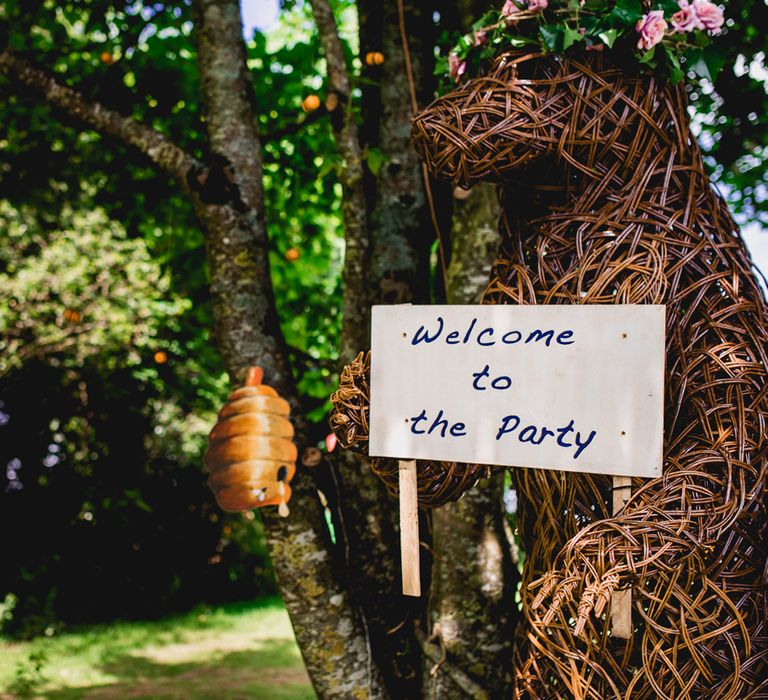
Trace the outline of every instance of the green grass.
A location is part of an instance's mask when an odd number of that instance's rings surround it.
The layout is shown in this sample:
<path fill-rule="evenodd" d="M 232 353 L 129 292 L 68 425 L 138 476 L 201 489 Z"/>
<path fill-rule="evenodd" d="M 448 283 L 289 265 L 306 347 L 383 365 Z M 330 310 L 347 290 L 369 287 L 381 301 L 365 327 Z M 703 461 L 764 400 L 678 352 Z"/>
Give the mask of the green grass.
<path fill-rule="evenodd" d="M 71 630 L 52 637 L 19 643 L 0 640 L 0 698 L 43 698 L 47 700 L 150 698 L 159 700 L 227 698 L 267 700 L 308 700 L 314 698 L 285 610 L 278 599 L 260 603 L 201 609 L 188 614 L 153 622 L 122 622 Z"/>

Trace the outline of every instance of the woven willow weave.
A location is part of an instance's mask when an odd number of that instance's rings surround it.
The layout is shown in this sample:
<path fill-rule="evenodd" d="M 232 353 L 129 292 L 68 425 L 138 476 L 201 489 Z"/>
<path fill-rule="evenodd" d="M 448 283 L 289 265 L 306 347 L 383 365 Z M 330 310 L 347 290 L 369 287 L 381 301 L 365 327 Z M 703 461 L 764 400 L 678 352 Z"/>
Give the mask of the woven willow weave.
<path fill-rule="evenodd" d="M 651 481 L 635 480 L 633 498 L 618 517 L 610 517 L 611 478 L 531 469 L 512 470 L 520 498 L 520 533 L 526 553 L 523 587 L 523 621 L 518 632 L 516 693 L 519 698 L 689 698 L 726 699 L 768 698 L 768 544 L 766 424 L 768 409 L 766 304 L 751 269 L 750 257 L 729 212 L 704 173 L 700 149 L 690 134 L 684 88 L 660 84 L 649 74 L 628 75 L 597 53 L 577 60 L 508 54 L 497 61 L 492 71 L 438 100 L 415 119 L 414 146 L 435 175 L 466 187 L 490 178 L 500 184 L 502 246 L 484 301 L 493 304 L 650 303 L 667 304 L 667 342 L 664 476 Z M 629 642 L 611 638 L 608 609 L 612 589 L 632 589 L 634 633 Z"/>

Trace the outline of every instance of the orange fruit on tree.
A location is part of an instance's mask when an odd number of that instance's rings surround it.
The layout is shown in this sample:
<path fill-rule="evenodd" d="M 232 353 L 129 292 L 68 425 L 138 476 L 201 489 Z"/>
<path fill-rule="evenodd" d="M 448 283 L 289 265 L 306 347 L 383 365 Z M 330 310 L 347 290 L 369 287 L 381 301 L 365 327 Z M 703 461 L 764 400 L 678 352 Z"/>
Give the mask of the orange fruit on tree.
<path fill-rule="evenodd" d="M 366 53 L 365 60 L 366 64 L 370 66 L 383 64 L 384 60 L 384 55 L 379 51 L 374 51 Z"/>
<path fill-rule="evenodd" d="M 319 97 L 315 94 L 311 94 L 306 96 L 302 102 L 302 107 L 303 111 L 308 112 L 312 112 L 316 110 L 320 107 L 321 102 Z"/>

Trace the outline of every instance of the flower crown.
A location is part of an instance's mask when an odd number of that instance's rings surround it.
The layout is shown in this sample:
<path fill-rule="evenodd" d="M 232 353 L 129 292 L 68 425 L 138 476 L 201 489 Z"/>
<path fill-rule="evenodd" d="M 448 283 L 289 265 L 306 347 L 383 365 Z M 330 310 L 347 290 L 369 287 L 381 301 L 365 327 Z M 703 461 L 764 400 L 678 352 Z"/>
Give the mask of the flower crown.
<path fill-rule="evenodd" d="M 466 77 L 478 74 L 485 61 L 509 49 L 529 46 L 536 47 L 546 53 L 561 53 L 580 45 L 588 51 L 621 48 L 648 68 L 665 72 L 673 84 L 682 81 L 685 69 L 712 81 L 724 62 L 724 56 L 711 43 L 711 35 L 720 31 L 724 23 L 723 10 L 710 0 L 653 0 L 652 8 L 644 11 L 640 0 L 506 0 L 501 10 L 490 10 L 474 24 L 471 33 L 462 37 L 448 55 L 439 59 L 436 73 L 446 75 L 455 82 L 462 82 Z"/>

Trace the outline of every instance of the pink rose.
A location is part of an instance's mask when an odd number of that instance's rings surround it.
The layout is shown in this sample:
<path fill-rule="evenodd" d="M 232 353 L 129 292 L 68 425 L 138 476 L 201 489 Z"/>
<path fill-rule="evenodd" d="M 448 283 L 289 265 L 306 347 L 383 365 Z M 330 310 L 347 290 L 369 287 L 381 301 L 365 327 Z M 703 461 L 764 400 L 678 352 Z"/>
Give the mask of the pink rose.
<path fill-rule="evenodd" d="M 722 9 L 709 0 L 694 0 L 693 5 L 701 28 L 710 31 L 719 31 L 722 27 L 724 22 L 724 18 Z"/>
<path fill-rule="evenodd" d="M 474 31 L 474 39 L 473 46 L 476 47 L 483 46 L 487 44 L 488 40 L 486 32 L 482 31 Z"/>
<path fill-rule="evenodd" d="M 638 42 L 638 48 L 648 50 L 652 48 L 661 41 L 668 26 L 663 14 L 663 10 L 656 10 L 648 13 L 639 20 L 636 25 L 636 31 L 640 34 L 640 38 Z"/>
<path fill-rule="evenodd" d="M 696 11 L 695 6 L 691 4 L 686 0 L 679 0 L 679 4 L 680 10 L 673 15 L 671 19 L 673 28 L 679 32 L 688 32 L 696 29 L 701 28 Z"/>
<path fill-rule="evenodd" d="M 465 72 L 467 67 L 465 61 L 461 61 L 455 53 L 450 53 L 448 60 L 450 77 L 458 83 Z"/>
<path fill-rule="evenodd" d="M 506 0 L 502 8 L 501 13 L 508 26 L 516 27 L 519 21 L 518 16 L 524 13 L 525 9 L 520 5 L 525 3 L 525 0 L 519 0 L 521 4 L 519 4 L 513 0 Z"/>
<path fill-rule="evenodd" d="M 539 12 L 545 10 L 548 6 L 548 0 L 527 0 L 527 7 L 530 11 Z"/>
<path fill-rule="evenodd" d="M 514 0 L 506 0 L 502 8 L 501 13 L 506 19 L 509 19 L 522 11 L 520 9 Z"/>

